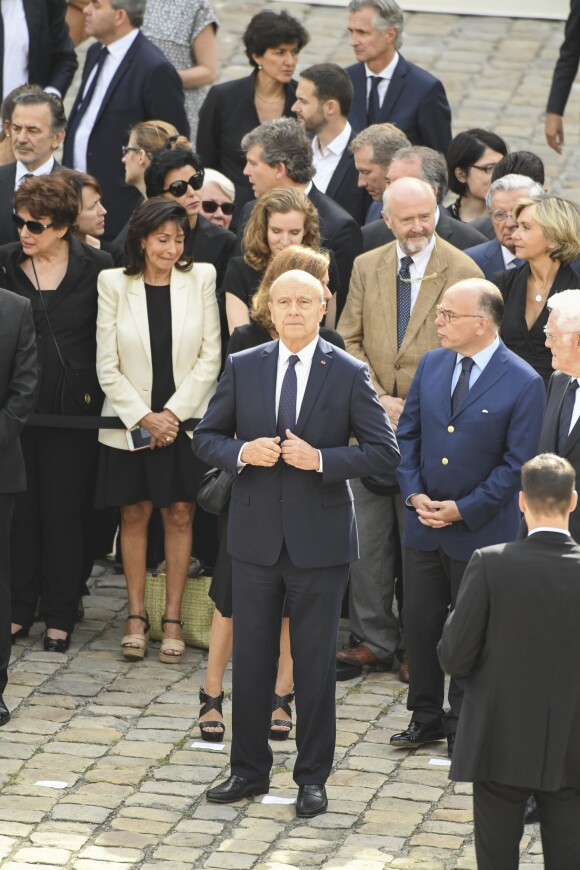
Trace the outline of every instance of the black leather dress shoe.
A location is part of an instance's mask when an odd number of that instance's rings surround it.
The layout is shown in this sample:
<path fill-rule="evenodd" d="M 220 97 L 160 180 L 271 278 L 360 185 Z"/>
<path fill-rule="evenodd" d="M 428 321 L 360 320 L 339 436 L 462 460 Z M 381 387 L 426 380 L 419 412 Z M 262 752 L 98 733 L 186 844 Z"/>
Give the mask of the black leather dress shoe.
<path fill-rule="evenodd" d="M 64 653 L 68 651 L 71 639 L 71 635 L 69 632 L 65 638 L 52 638 L 47 635 L 44 638 L 44 650 L 48 652 L 53 652 Z"/>
<path fill-rule="evenodd" d="M 344 681 L 356 678 L 362 675 L 363 669 L 361 665 L 355 665 L 336 659 L 336 681 Z"/>
<path fill-rule="evenodd" d="M 448 752 L 448 756 L 450 760 L 453 755 L 454 746 L 455 740 L 455 733 L 451 733 L 447 735 Z"/>
<path fill-rule="evenodd" d="M 536 799 L 533 793 L 531 794 L 526 803 L 524 818 L 524 824 L 527 825 L 538 823 L 540 821 L 538 808 Z"/>
<path fill-rule="evenodd" d="M 7 707 L 3 699 L 0 695 L 0 726 L 4 725 L 9 721 L 11 717 Z"/>
<path fill-rule="evenodd" d="M 325 812 L 328 807 L 328 801 L 326 793 L 325 786 L 315 785 L 300 785 L 296 805 L 296 817 L 312 817 Z"/>
<path fill-rule="evenodd" d="M 426 725 L 412 721 L 406 730 L 395 734 L 390 739 L 390 745 L 402 748 L 414 748 L 420 745 L 444 739 L 445 736 L 442 730 Z"/>
<path fill-rule="evenodd" d="M 240 776 L 232 775 L 224 782 L 213 788 L 209 789 L 206 793 L 206 797 L 208 801 L 218 803 L 228 803 L 235 802 L 243 798 L 256 795 L 267 794 L 269 790 L 269 780 L 265 779 L 260 781 L 250 781 Z"/>

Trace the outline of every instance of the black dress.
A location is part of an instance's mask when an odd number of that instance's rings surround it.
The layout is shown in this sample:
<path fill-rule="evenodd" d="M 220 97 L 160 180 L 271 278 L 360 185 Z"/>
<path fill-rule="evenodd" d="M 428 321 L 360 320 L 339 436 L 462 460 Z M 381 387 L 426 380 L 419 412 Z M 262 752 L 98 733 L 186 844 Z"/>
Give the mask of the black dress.
<path fill-rule="evenodd" d="M 544 380 L 546 387 L 553 372 L 551 352 L 545 345 L 545 335 L 543 331 L 548 319 L 549 311 L 545 304 L 533 326 L 529 330 L 525 318 L 527 283 L 531 268 L 527 262 L 517 268 L 496 273 L 492 280 L 500 290 L 504 299 L 505 307 L 501 336 L 507 347 L 527 362 Z M 578 274 L 568 265 L 562 265 L 557 273 L 547 298 L 565 289 L 574 289 L 578 287 Z"/>
<path fill-rule="evenodd" d="M 101 445 L 97 490 L 97 506 L 122 506 L 150 500 L 156 508 L 168 507 L 175 502 L 195 502 L 200 479 L 208 467 L 195 457 L 191 449 L 191 440 L 185 432 L 180 431 L 173 443 L 168 447 L 132 451 Z M 148 321 L 156 327 L 150 331 L 151 354 L 153 375 L 151 411 L 159 413 L 176 390 L 173 374 L 172 355 L 172 331 L 170 286 L 154 286 L 145 284 Z"/>

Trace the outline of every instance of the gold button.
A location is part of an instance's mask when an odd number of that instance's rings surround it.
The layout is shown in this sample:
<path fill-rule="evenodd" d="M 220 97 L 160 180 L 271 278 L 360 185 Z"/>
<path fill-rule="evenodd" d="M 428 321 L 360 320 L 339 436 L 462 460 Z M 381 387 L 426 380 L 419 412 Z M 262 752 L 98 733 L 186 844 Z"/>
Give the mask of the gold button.
<path fill-rule="evenodd" d="M 453 433 L 455 431 L 454 426 L 450 425 L 447 430 L 449 433 Z"/>
<path fill-rule="evenodd" d="M 441 461 L 443 465 L 447 465 L 449 460 L 448 459 L 444 457 Z"/>

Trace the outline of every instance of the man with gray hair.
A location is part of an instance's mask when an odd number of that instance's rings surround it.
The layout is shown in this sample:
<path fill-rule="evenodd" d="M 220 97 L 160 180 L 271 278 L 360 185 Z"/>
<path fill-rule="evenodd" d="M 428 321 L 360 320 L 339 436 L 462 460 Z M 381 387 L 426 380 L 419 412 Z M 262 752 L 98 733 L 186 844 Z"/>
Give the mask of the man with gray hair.
<path fill-rule="evenodd" d="M 465 252 L 480 266 L 486 278 L 490 280 L 495 273 L 522 265 L 523 261 L 516 257 L 512 234 L 516 227 L 516 222 L 513 217 L 513 210 L 518 200 L 524 197 L 542 196 L 544 192 L 542 186 L 525 175 L 509 174 L 499 178 L 492 183 L 486 196 L 486 204 L 489 210 L 493 228 L 495 233 L 495 239 L 467 248 Z"/>
<path fill-rule="evenodd" d="M 358 186 L 366 190 L 373 201 L 367 213 L 365 223 L 372 222 L 380 217 L 382 209 L 382 199 L 386 184 L 385 179 L 385 172 L 393 156 L 399 148 L 409 144 L 409 140 L 399 128 L 389 123 L 374 124 L 360 132 L 351 142 L 350 149 L 354 156 L 355 167 L 358 173 Z"/>
<path fill-rule="evenodd" d="M 443 155 L 427 146 L 408 146 L 398 149 L 386 169 L 385 180 L 385 189 L 393 182 L 404 177 L 420 178 L 431 186 L 437 199 L 436 216 L 436 231 L 438 236 L 460 250 L 482 243 L 486 240 L 485 236 L 468 224 L 451 217 L 448 211 L 440 206 L 447 191 L 448 179 L 447 163 Z M 365 251 L 372 250 L 393 240 L 394 236 L 381 214 L 381 219 L 368 223 L 363 229 L 363 242 Z"/>
<path fill-rule="evenodd" d="M 398 51 L 402 44 L 403 12 L 395 0 L 351 0 L 348 7 L 348 27 L 357 63 L 347 68 L 354 86 L 354 100 L 349 120 L 354 130 L 359 131 L 372 124 L 390 122 L 402 129 L 413 144 L 424 144 L 446 154 L 451 140 L 451 111 L 442 82 L 419 67 L 407 61 Z"/>
<path fill-rule="evenodd" d="M 108 212 L 106 238 L 115 238 L 128 220 L 140 197 L 138 190 L 125 184 L 122 148 L 126 142 L 129 129 L 144 120 L 157 119 L 171 123 L 184 135 L 189 136 L 189 123 L 185 112 L 183 85 L 171 62 L 140 32 L 146 0 L 90 0 L 84 11 L 87 34 L 98 40 L 88 50 L 80 87 L 70 115 L 69 125 L 64 145 L 63 164 L 95 176 L 100 182 L 103 202 Z"/>

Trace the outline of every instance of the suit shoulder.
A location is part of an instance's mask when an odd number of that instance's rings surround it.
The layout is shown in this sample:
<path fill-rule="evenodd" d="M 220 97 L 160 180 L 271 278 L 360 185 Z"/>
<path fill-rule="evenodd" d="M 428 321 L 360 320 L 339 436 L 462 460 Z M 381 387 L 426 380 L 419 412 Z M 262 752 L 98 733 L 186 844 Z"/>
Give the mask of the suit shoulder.
<path fill-rule="evenodd" d="M 465 254 L 473 258 L 477 256 L 478 258 L 485 257 L 493 253 L 495 243 L 489 240 L 472 246 L 464 250 Z"/>
<path fill-rule="evenodd" d="M 396 241 L 383 243 L 383 244 L 361 254 L 355 258 L 355 263 L 362 269 L 374 268 L 383 263 L 390 253 L 396 249 Z"/>
<path fill-rule="evenodd" d="M 193 269 L 188 272 L 182 272 L 181 274 L 188 277 L 192 283 L 209 281 L 213 280 L 215 282 L 217 273 L 214 265 L 209 263 L 201 263 L 194 263 Z"/>
<path fill-rule="evenodd" d="M 484 275 L 478 265 L 465 252 L 460 250 L 437 235 L 437 245 L 439 249 L 439 253 L 444 255 L 455 270 L 462 272 L 467 272 L 466 277 L 481 277 Z"/>
<path fill-rule="evenodd" d="M 101 249 L 98 249 L 84 243 L 81 243 L 80 253 L 86 258 L 90 260 L 102 270 L 111 268 L 114 264 L 113 258 L 111 254 Z"/>
<path fill-rule="evenodd" d="M 0 166 L 0 181 L 4 182 L 10 179 L 15 179 L 16 175 L 16 164 L 17 163 L 13 162 Z"/>
<path fill-rule="evenodd" d="M 125 274 L 124 267 L 116 267 L 118 268 L 105 269 L 101 271 L 98 277 L 98 285 L 110 289 L 114 289 L 118 290 L 123 286 L 127 285 L 134 280 L 134 276 L 129 276 Z"/>
<path fill-rule="evenodd" d="M 403 62 L 405 66 L 404 74 L 408 77 L 411 77 L 414 86 L 420 85 L 426 89 L 430 89 L 437 84 L 442 84 L 441 80 L 423 68 L 409 61 L 401 55 L 399 63 Z"/>
<path fill-rule="evenodd" d="M 14 311 L 23 311 L 30 304 L 28 299 L 13 292 L 7 289 L 0 288 L 0 301 Z"/>
<path fill-rule="evenodd" d="M 504 345 L 499 345 L 505 353 L 506 363 L 512 372 L 522 378 L 523 382 L 536 381 L 543 384 L 543 380 L 539 374 L 524 360 Z"/>

